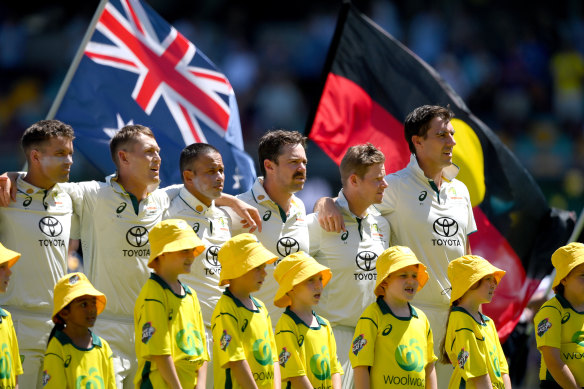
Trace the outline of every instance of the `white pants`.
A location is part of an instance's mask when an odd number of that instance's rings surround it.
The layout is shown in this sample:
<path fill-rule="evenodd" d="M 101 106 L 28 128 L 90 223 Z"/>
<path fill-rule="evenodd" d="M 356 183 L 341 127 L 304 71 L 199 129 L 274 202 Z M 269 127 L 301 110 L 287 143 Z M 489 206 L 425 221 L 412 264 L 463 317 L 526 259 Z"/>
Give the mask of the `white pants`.
<path fill-rule="evenodd" d="M 332 327 L 333 332 L 337 348 L 337 356 L 345 374 L 341 375 L 342 385 L 342 389 L 350 389 L 354 388 L 353 375 L 353 370 L 349 359 L 349 355 L 355 330 L 355 327 L 337 325 Z"/>

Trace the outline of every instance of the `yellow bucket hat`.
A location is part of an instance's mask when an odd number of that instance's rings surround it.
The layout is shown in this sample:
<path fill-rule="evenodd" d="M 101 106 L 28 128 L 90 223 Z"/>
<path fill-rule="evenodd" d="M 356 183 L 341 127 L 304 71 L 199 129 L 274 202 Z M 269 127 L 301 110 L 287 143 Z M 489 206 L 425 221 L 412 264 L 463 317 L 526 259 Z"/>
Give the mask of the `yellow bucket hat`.
<path fill-rule="evenodd" d="M 420 262 L 413 252 L 409 247 L 401 246 L 392 246 L 384 251 L 377 259 L 376 265 L 377 273 L 376 286 L 375 284 L 374 292 L 376 296 L 380 296 L 384 295 L 383 289 L 380 285 L 390 274 L 408 266 L 414 265 L 418 265 L 418 273 L 417 278 L 419 285 L 417 291 L 421 290 L 429 279 L 429 277 L 424 264 Z"/>
<path fill-rule="evenodd" d="M 556 274 L 551 288 L 557 287 L 564 278 L 576 267 L 584 262 L 584 244 L 577 242 L 573 242 L 558 249 L 553 253 L 551 258 L 553 266 L 556 270 Z"/>
<path fill-rule="evenodd" d="M 21 256 L 21 254 L 7 248 L 3 245 L 0 242 L 0 265 L 7 263 L 9 268 L 13 266 L 19 259 Z"/>
<path fill-rule="evenodd" d="M 490 275 L 494 276 L 498 284 L 506 272 L 494 266 L 488 260 L 476 255 L 465 255 L 450 262 L 447 270 L 447 274 L 452 287 L 450 305 L 455 301 L 462 297 L 470 288 L 473 285 L 484 277 Z"/>
<path fill-rule="evenodd" d="M 287 307 L 292 303 L 290 297 L 285 294 L 290 291 L 297 285 L 309 278 L 317 274 L 322 274 L 323 280 L 322 279 L 323 288 L 330 281 L 332 274 L 329 268 L 320 264 L 313 258 L 302 251 L 299 251 L 284 258 L 276 267 L 274 271 L 274 277 L 279 284 L 279 287 L 274 298 L 274 304 L 279 307 Z"/>
<path fill-rule="evenodd" d="M 229 284 L 229 280 L 237 278 L 242 276 L 249 271 L 263 264 L 269 264 L 275 262 L 278 256 L 269 251 L 260 243 L 255 235 L 248 233 L 243 233 L 233 237 L 222 246 L 218 253 L 218 259 L 221 265 L 219 286 Z"/>
<path fill-rule="evenodd" d="M 195 249 L 195 257 L 203 252 L 205 248 L 204 244 L 199 238 L 187 222 L 181 219 L 167 219 L 156 224 L 149 233 L 150 248 L 151 252 L 148 264 L 149 267 L 152 267 L 152 261 L 163 253 L 174 252 L 189 249 Z"/>
<path fill-rule="evenodd" d="M 105 295 L 97 290 L 93 286 L 83 273 L 78 272 L 76 273 L 70 273 L 59 279 L 54 288 L 54 309 L 52 315 L 52 320 L 56 323 L 55 317 L 58 313 L 75 299 L 82 296 L 96 296 L 97 312 L 98 316 L 104 310 L 107 300 Z"/>

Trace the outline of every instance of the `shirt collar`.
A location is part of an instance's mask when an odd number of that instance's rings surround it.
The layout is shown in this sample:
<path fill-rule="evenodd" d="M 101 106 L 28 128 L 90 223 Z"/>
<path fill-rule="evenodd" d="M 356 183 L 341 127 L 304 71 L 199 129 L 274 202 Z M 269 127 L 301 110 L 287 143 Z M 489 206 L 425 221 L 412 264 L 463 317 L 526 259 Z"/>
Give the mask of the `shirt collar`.
<path fill-rule="evenodd" d="M 51 188 L 47 190 L 35 186 L 27 182 L 23 179 L 24 175 L 20 175 L 17 177 L 17 181 L 16 183 L 18 188 L 20 192 L 22 192 L 27 195 L 31 195 L 39 193 L 45 194 L 45 192 L 47 192 L 53 189 L 57 184 Z"/>
<path fill-rule="evenodd" d="M 302 324 L 306 326 L 307 326 L 307 324 L 291 310 L 289 306 L 285 309 L 284 315 L 285 314 L 291 317 L 295 323 L 296 324 Z M 325 321 L 313 311 L 312 312 L 313 316 L 316 318 L 317 322 L 319 325 L 319 327 L 308 327 L 314 329 L 319 329 L 321 325 L 322 326 L 326 326 L 327 325 Z"/>
<path fill-rule="evenodd" d="M 415 154 L 411 154 L 409 163 L 408 168 L 412 170 L 418 177 L 426 181 L 430 180 L 425 175 L 423 171 L 420 167 L 417 160 Z M 442 173 L 442 177 L 446 179 L 448 182 L 453 180 L 458 174 L 460 169 L 456 164 L 452 163 L 451 165 L 443 169 Z"/>
<path fill-rule="evenodd" d="M 345 212 L 352 217 L 356 218 L 357 216 L 352 213 L 349 208 L 348 200 L 346 198 L 342 189 L 338 192 L 338 196 L 336 202 L 341 209 Z M 363 218 L 363 219 L 368 217 L 370 215 L 375 216 L 379 216 L 381 215 L 379 211 L 372 205 L 367 208 L 366 213 L 366 214 Z"/>
<path fill-rule="evenodd" d="M 268 203 L 273 208 L 279 208 L 278 204 L 275 203 L 268 195 L 263 186 L 264 178 L 263 176 L 259 176 L 255 181 L 251 189 L 251 193 L 255 201 L 259 204 L 264 204 Z M 299 199 L 293 194 L 291 197 L 291 203 L 290 210 L 287 216 L 290 217 L 296 214 L 302 214 L 303 208 L 298 204 Z"/>
<path fill-rule="evenodd" d="M 183 186 L 180 190 L 179 195 L 182 200 L 198 214 L 205 214 L 209 211 L 215 211 L 214 199 L 212 200 L 211 205 L 208 207 L 195 196 L 191 193 Z"/>
<path fill-rule="evenodd" d="M 458 306 L 454 306 L 456 307 L 452 307 L 452 312 L 456 312 L 456 311 L 464 313 L 468 315 L 476 322 L 480 325 L 486 326 L 486 323 L 491 319 L 480 312 L 479 313 L 480 316 L 483 321 L 483 323 L 479 323 L 467 310 L 462 307 Z"/>
<path fill-rule="evenodd" d="M 62 345 L 70 344 L 75 348 L 83 350 L 75 345 L 69 337 L 62 331 L 56 331 L 54 336 L 59 340 Z M 90 330 L 88 331 L 90 332 L 92 339 L 92 346 L 102 347 L 102 343 L 99 337 Z"/>
<path fill-rule="evenodd" d="M 184 296 L 177 295 L 172 289 L 159 275 L 155 273 L 151 273 L 150 278 L 151 279 L 159 284 L 163 289 L 167 289 L 173 293 L 176 297 L 183 298 L 188 294 L 192 294 L 192 293 L 189 287 L 181 282 L 179 279 L 179 283 L 183 288 L 185 292 Z"/>
<path fill-rule="evenodd" d="M 584 313 L 584 312 L 580 312 L 575 310 L 574 308 L 570 303 L 562 294 L 558 293 L 555 297 L 563 308 L 567 308 L 572 310 L 575 312 L 580 313 Z"/>
<path fill-rule="evenodd" d="M 229 297 L 233 300 L 237 307 L 242 307 L 249 310 L 241 301 L 230 292 L 229 288 L 226 288 L 223 294 Z M 251 296 L 250 297 L 254 303 L 254 304 L 257 308 L 258 309 L 253 312 L 258 312 L 262 305 L 258 300 Z"/>
<path fill-rule="evenodd" d="M 411 319 L 413 317 L 419 318 L 416 311 L 413 306 L 408 303 L 408 306 L 410 310 L 410 316 L 408 317 L 403 317 L 397 316 L 393 313 L 391 309 L 384 300 L 383 296 L 379 296 L 376 301 L 380 309 L 383 314 L 390 314 L 396 318 L 400 320 L 406 321 Z"/>
<path fill-rule="evenodd" d="M 106 183 L 110 185 L 114 191 L 121 194 L 125 194 L 129 196 L 134 196 L 134 195 L 126 191 L 125 189 L 118 181 L 119 176 L 117 170 L 115 173 L 105 177 L 105 179 Z M 149 192 L 147 196 L 151 195 L 150 194 Z"/>

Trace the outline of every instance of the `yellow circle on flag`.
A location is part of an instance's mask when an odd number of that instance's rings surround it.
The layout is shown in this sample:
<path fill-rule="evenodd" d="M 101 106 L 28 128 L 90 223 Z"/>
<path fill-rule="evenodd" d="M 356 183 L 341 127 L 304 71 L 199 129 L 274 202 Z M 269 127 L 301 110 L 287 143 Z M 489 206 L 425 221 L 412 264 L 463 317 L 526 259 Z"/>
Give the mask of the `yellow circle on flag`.
<path fill-rule="evenodd" d="M 451 122 L 455 130 L 454 138 L 457 143 L 453 151 L 453 162 L 460 167 L 460 171 L 456 178 L 465 183 L 469 191 L 471 202 L 473 207 L 479 205 L 483 201 L 485 194 L 484 158 L 481 143 L 473 129 L 465 122 L 454 117 Z"/>

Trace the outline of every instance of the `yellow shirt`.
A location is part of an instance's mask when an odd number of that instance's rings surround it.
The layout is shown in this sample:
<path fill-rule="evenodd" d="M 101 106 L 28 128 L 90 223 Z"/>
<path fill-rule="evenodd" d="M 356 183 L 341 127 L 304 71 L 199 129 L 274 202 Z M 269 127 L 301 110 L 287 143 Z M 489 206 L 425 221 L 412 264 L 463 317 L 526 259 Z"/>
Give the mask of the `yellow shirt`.
<path fill-rule="evenodd" d="M 410 305 L 410 315 L 406 317 L 396 317 L 381 296 L 375 302 L 367 307 L 360 317 L 356 327 L 352 348 L 349 354 L 349 358 L 353 367 L 360 366 L 370 366 L 371 388 L 425 388 L 425 368 L 428 363 L 432 363 L 437 359 L 433 351 L 433 335 L 428 321 L 424 313 Z"/>
<path fill-rule="evenodd" d="M 136 389 L 142 384 L 150 383 L 154 389 L 169 387 L 161 376 L 157 366 L 151 362 L 151 355 L 171 355 L 180 381 L 183 388 L 193 388 L 197 383 L 198 370 L 204 362 L 209 360 L 206 338 L 201 310 L 196 293 L 182 283 L 185 292 L 183 296 L 176 295 L 164 280 L 153 272 L 141 291 L 135 305 L 134 318 L 136 354 L 138 359 L 138 370 L 134 381 Z"/>
<path fill-rule="evenodd" d="M 23 374 L 19 352 L 18 344 L 14 327 L 11 316 L 9 312 L 0 308 L 0 388 L 13 388 L 16 384 L 16 376 Z"/>
<path fill-rule="evenodd" d="M 236 389 L 242 387 L 234 380 L 229 369 L 224 366 L 229 362 L 247 360 L 255 381 L 258 387 L 273 388 L 274 370 L 274 363 L 278 362 L 277 350 L 269 314 L 262 302 L 252 297 L 256 310 L 251 310 L 246 307 L 226 289 L 217 304 L 212 316 L 213 349 L 214 363 L 213 362 L 215 387 L 220 388 L 229 387 Z"/>
<path fill-rule="evenodd" d="M 562 361 L 566 363 L 575 378 L 578 385 L 584 388 L 584 312 L 577 312 L 565 298 L 561 295 L 556 295 L 555 297 L 547 301 L 540 309 L 534 318 L 537 347 L 547 346 L 559 349 Z M 542 356 L 539 378 L 543 380 L 555 382 L 548 369 Z"/>
<path fill-rule="evenodd" d="M 279 358 L 282 383 L 292 377 L 306 376 L 314 388 L 332 388 L 332 375 L 337 373 L 344 374 L 337 356 L 336 342 L 329 322 L 325 319 L 313 313 L 318 323 L 317 327 L 309 327 L 293 312 L 288 307 L 277 323 L 275 336 Z"/>
<path fill-rule="evenodd" d="M 464 387 L 471 389 L 476 387 L 468 382 L 469 379 L 489 374 L 493 388 L 504 389 L 503 374 L 508 374 L 508 367 L 493 320 L 481 314 L 484 323 L 479 323 L 465 309 L 455 306 L 450 314 L 445 343 L 447 352 L 454 369 L 449 385 L 449 389 Z"/>
<path fill-rule="evenodd" d="M 116 384 L 111 349 L 106 341 L 92 333 L 92 346 L 88 349 L 78 348 L 64 332 L 57 331 L 49 343 L 45 354 L 42 377 L 43 388 L 67 389 L 86 388 L 93 388 L 116 389 Z"/>

